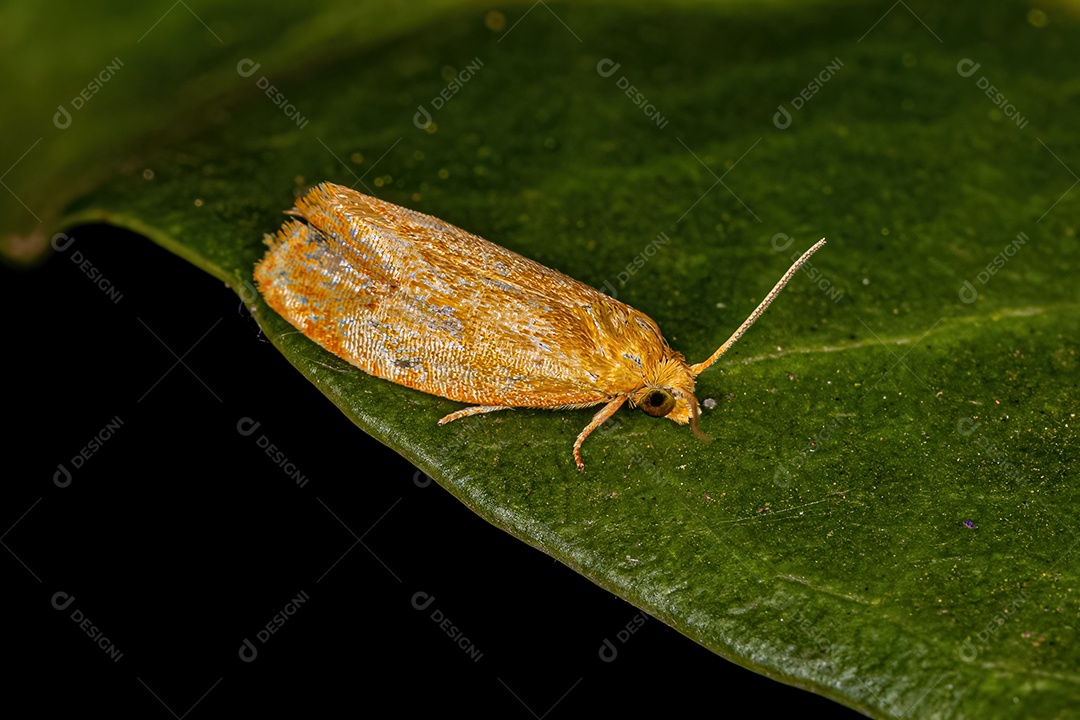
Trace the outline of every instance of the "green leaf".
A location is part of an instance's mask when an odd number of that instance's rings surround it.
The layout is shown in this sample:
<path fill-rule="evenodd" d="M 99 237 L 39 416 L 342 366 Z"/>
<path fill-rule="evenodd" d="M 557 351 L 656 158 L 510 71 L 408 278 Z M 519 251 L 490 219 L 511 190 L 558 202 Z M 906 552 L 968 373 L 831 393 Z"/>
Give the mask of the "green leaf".
<path fill-rule="evenodd" d="M 131 162 L 111 162 L 118 140 L 54 151 L 35 171 L 27 205 L 56 218 L 66 187 L 94 187 L 68 207 L 58 226 L 101 220 L 136 230 L 234 287 L 282 354 L 362 429 L 397 450 L 485 519 L 539 548 L 725 658 L 879 717 L 1066 716 L 1080 700 L 1077 666 L 1077 442 L 1080 250 L 1076 241 L 1080 146 L 1073 122 L 1080 107 L 1071 59 L 1080 37 L 1075 14 L 1010 7 L 893 5 L 653 7 L 621 2 L 586 6 L 522 5 L 501 11 L 426 8 L 415 16 L 383 18 L 369 8 L 343 17 L 334 3 L 304 19 L 267 11 L 253 51 L 227 17 L 212 18 L 226 39 L 195 50 L 194 68 L 171 109 L 159 89 L 152 112 L 128 120 L 133 137 L 155 132 Z M 700 425 L 716 441 L 702 444 L 684 427 L 625 409 L 584 444 L 585 474 L 575 471 L 570 448 L 592 411 L 515 411 L 435 425 L 459 404 L 365 376 L 297 334 L 252 292 L 251 270 L 296 194 L 327 179 L 436 216 L 609 292 L 653 317 L 690 361 L 701 361 L 742 321 L 796 255 L 824 235 L 829 242 L 729 356 L 699 379 L 698 398 L 713 400 Z M 102 88 L 99 108 L 122 104 L 153 83 L 155 68 L 124 62 L 133 85 Z M 76 159 L 86 167 L 70 186 L 62 181 Z M 419 105 L 434 124 L 417 128 Z M 184 33 L 206 32 L 187 17 Z"/>

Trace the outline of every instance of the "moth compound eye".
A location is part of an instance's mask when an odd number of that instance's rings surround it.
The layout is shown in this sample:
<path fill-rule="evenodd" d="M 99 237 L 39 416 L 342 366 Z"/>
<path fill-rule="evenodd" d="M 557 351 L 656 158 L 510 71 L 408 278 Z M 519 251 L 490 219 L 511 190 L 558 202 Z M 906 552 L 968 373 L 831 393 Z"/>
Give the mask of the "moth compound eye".
<path fill-rule="evenodd" d="M 654 417 L 663 417 L 667 415 L 674 409 L 676 402 L 674 396 L 668 391 L 661 389 L 655 389 L 646 395 L 640 406 L 645 413 Z"/>

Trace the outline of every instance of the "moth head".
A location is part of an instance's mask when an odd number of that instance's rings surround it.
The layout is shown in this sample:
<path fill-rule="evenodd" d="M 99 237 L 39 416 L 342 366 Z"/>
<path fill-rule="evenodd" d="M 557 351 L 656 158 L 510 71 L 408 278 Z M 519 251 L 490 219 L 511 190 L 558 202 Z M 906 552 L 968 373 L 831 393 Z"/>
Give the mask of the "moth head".
<path fill-rule="evenodd" d="M 699 407 L 694 392 L 694 379 L 685 363 L 680 359 L 673 359 L 661 364 L 646 382 L 630 396 L 631 403 L 653 417 L 666 417 L 680 424 L 690 424 L 695 434 L 706 440 L 708 438 L 698 430 Z"/>

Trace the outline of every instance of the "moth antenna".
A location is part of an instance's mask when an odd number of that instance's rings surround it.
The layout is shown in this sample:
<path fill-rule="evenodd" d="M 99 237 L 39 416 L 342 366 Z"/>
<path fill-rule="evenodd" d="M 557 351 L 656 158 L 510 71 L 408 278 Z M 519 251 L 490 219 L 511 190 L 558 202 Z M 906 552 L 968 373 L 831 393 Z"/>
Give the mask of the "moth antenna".
<path fill-rule="evenodd" d="M 757 307 L 738 328 L 725 343 L 720 346 L 708 359 L 700 363 L 690 366 L 691 373 L 696 377 L 715 363 L 757 320 L 806 261 L 819 249 L 826 243 L 824 237 L 810 248 L 794 263 Z M 693 426 L 696 433 L 696 415 L 693 415 Z"/>

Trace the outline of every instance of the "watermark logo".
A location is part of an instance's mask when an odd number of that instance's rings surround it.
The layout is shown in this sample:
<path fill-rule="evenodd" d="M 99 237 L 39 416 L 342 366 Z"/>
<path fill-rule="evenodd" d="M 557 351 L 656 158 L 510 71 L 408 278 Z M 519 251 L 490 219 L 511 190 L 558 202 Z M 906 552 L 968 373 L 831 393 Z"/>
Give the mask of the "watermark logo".
<path fill-rule="evenodd" d="M 460 71 L 455 73 L 450 69 L 448 73 L 444 73 L 444 78 L 449 73 L 448 84 L 435 96 L 428 103 L 434 111 L 439 112 L 483 67 L 483 62 L 477 56 Z M 423 104 L 419 104 L 413 119 L 413 123 L 418 129 L 433 133 L 437 130 L 437 126 L 434 122 L 432 112 Z"/>
<path fill-rule="evenodd" d="M 640 443 L 633 443 L 626 434 L 624 415 L 617 415 L 610 418 L 600 425 L 591 437 L 596 438 L 610 436 L 610 440 L 615 441 L 616 439 L 624 445 L 628 445 L 633 452 L 626 464 L 627 468 L 633 467 L 638 469 L 639 476 L 651 482 L 664 482 L 663 477 L 659 473 L 659 466 L 654 455 L 649 452 L 646 446 Z M 631 565 L 636 565 L 638 561 L 626 556 Z"/>
<path fill-rule="evenodd" d="M 670 238 L 663 232 L 659 232 L 655 239 L 651 241 L 637 254 L 633 258 L 616 277 L 619 287 L 625 287 L 628 281 L 644 267 L 662 248 L 670 243 Z M 603 286 L 598 290 L 617 300 L 618 292 L 609 279 L 605 279 Z"/>
<path fill-rule="evenodd" d="M 791 622 L 793 626 L 798 628 L 804 632 L 804 633 L 816 647 L 817 651 L 822 655 L 828 655 L 831 649 L 831 644 L 828 639 L 818 627 L 818 624 L 809 618 L 802 610 L 796 609 L 791 617 Z"/>
<path fill-rule="evenodd" d="M 617 658 L 619 650 L 619 646 L 624 645 L 644 626 L 648 616 L 640 611 L 616 633 L 615 638 L 618 642 L 618 646 L 609 638 L 605 637 L 602 642 L 598 650 L 598 654 L 601 661 L 608 663 L 612 662 Z"/>
<path fill-rule="evenodd" d="M 118 304 L 124 297 L 96 266 L 78 250 L 74 250 L 68 257 L 114 304 Z M 74 242 L 75 238 L 64 233 L 57 233 L 52 239 L 51 243 L 54 250 L 61 253 L 66 251 Z"/>
<path fill-rule="evenodd" d="M 109 638 L 105 636 L 103 631 L 90 620 L 83 611 L 76 607 L 72 611 L 69 617 L 85 634 L 115 662 L 119 662 L 124 655 Z M 65 611 L 74 604 L 76 597 L 60 590 L 52 595 L 51 602 L 53 608 L 59 611 Z"/>
<path fill-rule="evenodd" d="M 297 486 L 302 488 L 308 483 L 308 479 L 289 459 L 284 452 L 275 446 L 265 434 L 260 434 L 255 442 L 275 464 L 283 470 L 288 477 L 294 480 Z M 247 437 L 253 435 L 262 424 L 249 417 L 242 417 L 237 424 L 237 430 L 240 435 Z"/>
<path fill-rule="evenodd" d="M 276 107 L 280 108 L 287 118 L 293 121 L 298 128 L 303 129 L 308 125 L 309 121 L 305 116 L 301 115 L 299 111 L 279 89 L 268 80 L 267 76 L 260 76 L 256 82 L 256 87 L 264 92 Z M 245 78 L 252 76 L 262 65 L 250 59 L 246 58 L 239 61 L 236 67 L 238 74 Z"/>
<path fill-rule="evenodd" d="M 791 109 L 796 112 L 800 111 L 836 74 L 843 67 L 843 63 L 837 56 L 825 66 L 790 102 Z M 773 118 L 773 125 L 783 131 L 792 125 L 793 115 L 782 102 Z"/>
<path fill-rule="evenodd" d="M 1005 117 L 1013 121 L 1019 129 L 1023 129 L 1027 126 L 1028 120 L 1020 114 L 1017 109 L 999 89 L 985 76 L 980 76 L 976 83 L 976 87 L 984 92 L 994 106 L 1001 110 Z M 967 57 L 958 62 L 956 68 L 958 75 L 963 78 L 968 78 L 972 76 L 980 69 L 982 65 Z"/>
<path fill-rule="evenodd" d="M 460 648 L 475 662 L 479 662 L 484 655 L 472 642 L 439 608 L 435 607 L 430 614 L 430 619 Z M 411 604 L 417 611 L 426 611 L 435 604 L 435 597 L 423 591 L 418 591 L 411 597 Z"/>
<path fill-rule="evenodd" d="M 119 428 L 123 426 L 123 420 L 118 416 L 114 416 L 78 452 L 72 456 L 69 462 L 75 470 L 81 469 L 90 458 L 99 451 L 106 442 L 111 439 Z M 54 484 L 62 489 L 70 486 L 73 479 L 73 472 L 63 463 L 59 463 L 53 477 Z"/>
<path fill-rule="evenodd" d="M 658 128 L 665 129 L 669 122 L 637 87 L 625 76 L 620 76 L 616 81 L 616 85 L 632 102 L 636 107 L 640 108 L 645 116 L 654 122 Z M 604 78 L 608 78 L 614 75 L 622 65 L 609 58 L 604 58 L 598 62 L 596 68 L 598 75 Z"/>
<path fill-rule="evenodd" d="M 252 314 L 256 313 L 259 296 L 258 291 L 252 282 L 246 279 L 241 279 L 234 287 L 231 283 L 225 286 L 234 289 L 240 299 L 241 307 L 246 308 Z"/>
<path fill-rule="evenodd" d="M 1026 244 L 1029 239 L 1025 232 L 1020 232 L 1015 240 L 1010 243 L 987 264 L 984 269 L 976 275 L 975 280 L 979 285 L 985 286 L 996 273 L 1005 266 L 1008 261 L 1018 253 L 1018 249 Z M 974 303 L 978 296 L 978 291 L 971 281 L 965 280 L 958 293 L 960 301 L 966 304 Z"/>
<path fill-rule="evenodd" d="M 960 659 L 965 662 L 971 662 L 975 660 L 980 652 L 980 648 L 985 649 L 992 640 L 996 638 L 998 632 L 1010 618 L 1010 614 L 1014 614 L 1030 599 L 1026 591 L 1022 591 L 987 622 L 985 626 L 975 636 L 966 638 L 957 649 Z"/>
<path fill-rule="evenodd" d="M 82 109 L 115 75 L 125 64 L 117 57 L 111 61 L 76 95 L 70 100 L 71 109 L 76 112 Z M 72 113 L 64 104 L 60 104 L 53 118 L 54 127 L 63 130 L 71 126 L 73 120 Z"/>
<path fill-rule="evenodd" d="M 274 614 L 268 622 L 256 633 L 256 637 L 261 645 L 265 645 L 273 635 L 286 624 L 310 598 L 306 591 L 301 590 L 299 594 L 286 603 L 280 611 Z M 253 662 L 258 656 L 259 649 L 249 638 L 245 637 L 238 651 L 240 659 L 244 662 Z"/>
<path fill-rule="evenodd" d="M 1012 479 L 1021 487 L 1027 484 L 1027 479 L 1002 451 L 994 445 L 984 436 L 977 436 L 972 440 L 980 449 Z M 957 423 L 957 433 L 964 437 L 971 437 L 982 424 L 976 418 L 962 417 Z"/>
<path fill-rule="evenodd" d="M 843 292 L 838 290 L 831 280 L 809 260 L 806 260 L 800 269 L 810 278 L 813 283 L 829 297 L 834 303 L 838 303 L 843 297 Z M 794 242 L 794 238 L 784 233 L 777 233 L 772 238 L 771 243 L 774 250 L 778 252 L 785 252 Z M 796 250 L 790 257 L 791 262 L 797 261 L 802 254 Z"/>

